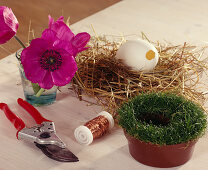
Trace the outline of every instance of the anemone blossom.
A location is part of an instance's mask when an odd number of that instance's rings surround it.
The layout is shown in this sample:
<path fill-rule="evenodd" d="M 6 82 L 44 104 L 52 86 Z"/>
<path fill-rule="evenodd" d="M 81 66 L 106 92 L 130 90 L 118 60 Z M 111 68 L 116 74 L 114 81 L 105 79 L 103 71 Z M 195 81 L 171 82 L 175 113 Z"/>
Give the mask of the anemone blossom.
<path fill-rule="evenodd" d="M 90 38 L 90 36 L 87 32 L 80 33 L 75 36 L 69 28 L 64 22 L 61 16 L 55 23 L 54 19 L 49 16 L 49 28 L 43 31 L 41 38 L 33 39 L 31 42 L 30 46 L 24 49 L 21 54 L 21 62 L 23 66 L 25 74 L 28 80 L 29 80 L 33 83 L 38 83 L 41 88 L 46 89 L 51 89 L 54 85 L 59 86 L 63 86 L 69 83 L 77 70 L 77 64 L 76 66 L 75 56 L 80 52 L 87 49 L 86 45 Z"/>
<path fill-rule="evenodd" d="M 33 39 L 31 42 L 30 46 L 24 49 L 21 54 L 21 62 L 24 69 L 25 75 L 32 83 L 38 83 L 41 88 L 48 89 L 52 88 L 54 85 L 59 86 L 63 86 L 69 83 L 73 77 L 77 69 L 77 66 L 74 58 L 72 54 L 66 50 L 65 43 L 59 39 L 57 37 L 55 32 L 51 30 L 45 30 L 41 38 Z"/>
<path fill-rule="evenodd" d="M 64 22 L 64 20 L 63 16 L 62 16 L 55 22 L 53 18 L 49 15 L 49 29 L 57 33 L 57 36 L 59 39 L 64 41 L 66 46 L 66 50 L 73 53 L 72 54 L 75 58 L 76 56 L 79 52 L 81 52 L 85 50 L 89 48 L 84 46 L 88 43 L 90 39 L 90 35 L 86 32 L 79 33 L 76 35 L 74 35 L 74 34 L 70 29 Z"/>
<path fill-rule="evenodd" d="M 0 44 L 4 44 L 5 43 L 9 40 L 16 34 L 19 24 L 17 19 L 10 8 L 4 6 L 0 6 Z"/>

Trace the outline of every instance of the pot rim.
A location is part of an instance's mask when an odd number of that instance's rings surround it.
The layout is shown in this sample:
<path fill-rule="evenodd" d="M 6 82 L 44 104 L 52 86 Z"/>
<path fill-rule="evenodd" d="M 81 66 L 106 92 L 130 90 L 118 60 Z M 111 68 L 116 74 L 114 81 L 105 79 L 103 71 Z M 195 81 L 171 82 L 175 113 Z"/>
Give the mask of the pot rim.
<path fill-rule="evenodd" d="M 179 145 L 184 146 L 184 144 L 187 148 L 190 144 L 195 144 L 198 140 L 199 138 L 191 140 L 190 140 L 186 142 L 175 144 L 168 145 L 164 144 L 165 145 L 155 144 L 150 142 L 146 142 L 142 140 L 135 137 L 134 137 L 128 133 L 127 132 L 124 128 L 123 130 L 125 135 L 128 141 L 128 138 L 132 138 L 131 139 L 140 141 L 142 143 L 146 143 L 144 144 L 160 147 L 168 147 L 177 146 L 181 146 Z"/>

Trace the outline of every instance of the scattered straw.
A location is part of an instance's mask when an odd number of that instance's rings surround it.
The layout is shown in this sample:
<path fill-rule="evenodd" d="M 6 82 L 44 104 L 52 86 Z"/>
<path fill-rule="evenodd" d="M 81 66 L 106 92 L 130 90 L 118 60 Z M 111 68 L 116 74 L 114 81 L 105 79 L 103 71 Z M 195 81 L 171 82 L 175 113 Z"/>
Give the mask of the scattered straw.
<path fill-rule="evenodd" d="M 154 43 L 160 55 L 159 61 L 156 67 L 152 72 L 146 73 L 133 71 L 115 58 L 115 54 L 121 43 L 107 40 L 106 37 L 92 37 L 90 44 L 91 48 L 81 53 L 77 58 L 78 70 L 72 82 L 73 86 L 81 101 L 83 95 L 87 95 L 96 99 L 97 104 L 101 105 L 114 116 L 118 108 L 121 104 L 134 96 L 143 92 L 156 91 L 154 92 L 172 91 L 182 95 L 201 104 L 204 102 L 204 94 L 195 88 L 199 85 L 199 81 L 202 74 L 208 68 L 204 60 L 200 60 L 205 48 L 198 49 L 197 47 L 189 45 L 185 43 L 181 46 L 175 46 L 168 44 Z M 144 33 L 142 37 L 147 39 Z"/>

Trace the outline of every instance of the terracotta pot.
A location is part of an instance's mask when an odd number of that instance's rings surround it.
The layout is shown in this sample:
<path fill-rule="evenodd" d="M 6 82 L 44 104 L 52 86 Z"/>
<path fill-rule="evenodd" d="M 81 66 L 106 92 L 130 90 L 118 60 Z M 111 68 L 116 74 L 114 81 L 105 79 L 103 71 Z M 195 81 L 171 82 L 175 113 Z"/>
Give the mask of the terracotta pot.
<path fill-rule="evenodd" d="M 196 140 L 186 143 L 171 145 L 166 145 L 162 146 L 154 144 L 144 142 L 132 137 L 129 135 L 124 131 L 124 133 L 128 141 L 129 147 L 129 151 L 133 158 L 143 164 L 155 167 L 165 168 L 178 166 L 183 164 L 187 162 L 191 157 L 193 153 L 195 144 L 198 141 Z"/>

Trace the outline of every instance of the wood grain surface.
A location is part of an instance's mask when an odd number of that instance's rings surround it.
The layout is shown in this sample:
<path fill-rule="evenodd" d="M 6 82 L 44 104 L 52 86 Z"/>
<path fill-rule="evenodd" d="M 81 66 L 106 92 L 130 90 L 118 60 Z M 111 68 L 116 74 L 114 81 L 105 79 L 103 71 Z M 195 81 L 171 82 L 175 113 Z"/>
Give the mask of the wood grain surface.
<path fill-rule="evenodd" d="M 65 22 L 68 17 L 70 17 L 70 25 L 103 9 L 114 4 L 120 0 L 76 0 L 30 0 L 0 0 L 0 6 L 6 6 L 11 7 L 19 22 L 19 27 L 17 35 L 24 43 L 28 42 L 28 32 L 30 23 L 31 21 L 31 29 L 33 29 L 35 33 L 35 37 L 40 37 L 41 33 L 48 25 L 48 16 L 49 14 L 56 19 L 62 15 L 65 17 Z M 8 42 L 0 46 L 0 59 L 14 52 L 21 47 L 16 41 L 15 39 L 12 39 Z"/>

